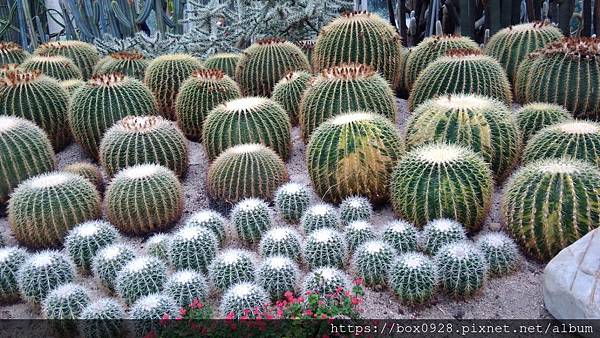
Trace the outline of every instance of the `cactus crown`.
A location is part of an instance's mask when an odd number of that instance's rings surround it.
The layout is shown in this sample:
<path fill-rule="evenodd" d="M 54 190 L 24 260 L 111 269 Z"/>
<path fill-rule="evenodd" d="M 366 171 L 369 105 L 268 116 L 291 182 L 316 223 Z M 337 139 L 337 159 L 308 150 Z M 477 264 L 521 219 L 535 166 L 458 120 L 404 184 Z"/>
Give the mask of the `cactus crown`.
<path fill-rule="evenodd" d="M 450 163 L 459 160 L 462 156 L 465 151 L 463 147 L 450 144 L 432 144 L 423 148 L 418 154 L 421 160 L 434 164 L 439 164 Z"/>
<path fill-rule="evenodd" d="M 281 44 L 286 42 L 288 41 L 284 39 L 279 37 L 269 37 L 271 38 L 266 38 L 256 41 L 257 44 L 262 46 L 266 45 Z"/>
<path fill-rule="evenodd" d="M 600 126 L 594 123 L 583 121 L 571 121 L 562 123 L 550 127 L 548 127 L 552 129 L 556 129 L 568 134 L 575 134 L 579 135 L 586 134 L 595 134 L 600 132 Z"/>
<path fill-rule="evenodd" d="M 165 121 L 163 117 L 157 116 L 127 116 L 118 122 L 118 126 L 124 131 L 138 133 L 143 133 L 151 131 L 155 129 L 160 123 Z"/>
<path fill-rule="evenodd" d="M 35 51 L 40 54 L 44 54 L 45 51 L 49 50 L 66 49 L 75 47 L 80 46 L 87 46 L 87 43 L 82 42 L 75 40 L 71 40 L 67 41 L 52 41 L 42 44 L 44 45 L 39 46 L 37 50 Z"/>
<path fill-rule="evenodd" d="M 40 78 L 41 76 L 41 71 L 37 70 L 31 71 L 25 71 L 19 69 L 7 70 L 3 77 L 0 77 L 0 87 L 5 86 L 11 87 L 15 87 L 21 85 L 30 83 Z"/>
<path fill-rule="evenodd" d="M 445 56 L 450 57 L 462 58 L 473 57 L 478 57 L 483 56 L 483 54 L 481 50 L 464 49 L 451 49 L 445 53 Z"/>
<path fill-rule="evenodd" d="M 534 29 L 539 29 L 543 27 L 548 26 L 549 26 L 551 22 L 543 20 L 545 21 L 535 21 L 530 23 L 526 23 L 513 26 L 514 25 L 512 25 L 507 28 L 510 31 L 524 31 Z"/>
<path fill-rule="evenodd" d="M 2 115 L 4 116 L 0 116 L 0 135 L 4 133 L 7 133 L 15 128 L 20 125 L 21 118 L 16 118 L 12 116 L 6 116 Z"/>
<path fill-rule="evenodd" d="M 110 73 L 112 74 L 93 75 L 88 82 L 88 84 L 94 87 L 110 87 L 122 83 L 125 79 L 125 75 L 118 73 Z"/>
<path fill-rule="evenodd" d="M 582 38 L 567 37 L 559 41 L 548 44 L 545 48 L 539 51 L 544 55 L 556 55 L 558 54 L 573 58 L 597 59 L 600 58 L 600 38 L 580 37 Z"/>
<path fill-rule="evenodd" d="M 365 10 L 362 10 L 358 11 L 344 11 L 341 15 L 342 17 L 347 18 L 356 18 L 367 17 L 371 16 L 371 13 Z"/>
<path fill-rule="evenodd" d="M 302 71 L 288 71 L 280 81 L 282 83 L 286 83 L 291 82 L 301 76 L 304 72 Z"/>
<path fill-rule="evenodd" d="M 359 78 L 366 78 L 374 75 L 375 71 L 372 67 L 364 64 L 356 63 L 344 63 L 339 65 L 328 68 L 323 69 L 321 73 L 322 78 L 330 79 L 353 80 Z"/>
<path fill-rule="evenodd" d="M 9 71 L 16 70 L 18 69 L 19 65 L 15 63 L 7 63 L 9 64 L 4 64 L 0 66 L 0 75 L 4 74 Z"/>
<path fill-rule="evenodd" d="M 109 54 L 111 58 L 121 60 L 140 60 L 144 59 L 144 56 L 140 53 L 136 51 L 130 50 L 127 50 L 123 51 L 116 52 Z"/>
<path fill-rule="evenodd" d="M 314 48 L 316 43 L 316 41 L 314 40 L 300 40 L 295 43 L 302 49 L 305 50 L 310 50 Z"/>
<path fill-rule="evenodd" d="M 27 181 L 23 184 L 28 184 L 30 187 L 40 189 L 47 189 L 62 185 L 68 181 L 73 178 L 74 174 L 61 172 L 51 172 L 49 173 L 45 173 L 38 176 Z"/>
<path fill-rule="evenodd" d="M 243 98 L 234 99 L 223 103 L 226 112 L 235 113 L 240 112 L 251 111 L 257 108 L 266 103 L 268 99 L 263 97 L 241 97 Z"/>
<path fill-rule="evenodd" d="M 0 41 L 0 52 L 9 51 L 15 51 L 23 49 L 17 44 L 13 42 L 10 42 Z"/>
<path fill-rule="evenodd" d="M 191 76 L 195 78 L 202 79 L 217 80 L 222 80 L 225 74 L 222 69 L 198 69 L 193 72 Z"/>

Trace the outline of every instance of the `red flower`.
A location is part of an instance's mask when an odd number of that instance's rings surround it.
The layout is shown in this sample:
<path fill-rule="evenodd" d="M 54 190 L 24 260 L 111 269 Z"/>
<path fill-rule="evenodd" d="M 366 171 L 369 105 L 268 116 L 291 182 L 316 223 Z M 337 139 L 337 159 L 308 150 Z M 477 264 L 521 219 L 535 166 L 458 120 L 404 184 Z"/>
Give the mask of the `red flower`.
<path fill-rule="evenodd" d="M 321 319 L 326 319 L 327 317 L 327 315 L 326 314 L 322 314 L 321 317 Z"/>
<path fill-rule="evenodd" d="M 351 297 L 351 302 L 354 306 L 355 305 L 359 304 L 360 300 L 356 297 Z"/>
<path fill-rule="evenodd" d="M 300 296 L 300 297 L 297 298 L 297 301 L 300 303 L 304 302 L 304 298 Z"/>
<path fill-rule="evenodd" d="M 312 294 L 312 293 L 310 290 L 306 291 L 305 295 L 306 294 L 308 296 Z"/>
<path fill-rule="evenodd" d="M 144 338 L 154 338 L 158 337 L 157 333 L 155 331 L 151 331 L 145 335 Z"/>
<path fill-rule="evenodd" d="M 227 314 L 226 319 L 231 320 L 235 318 L 235 313 L 232 311 L 231 311 Z"/>
<path fill-rule="evenodd" d="M 363 283 L 363 279 L 361 278 L 357 278 L 352 282 L 356 285 L 362 285 Z"/>
<path fill-rule="evenodd" d="M 184 308 L 180 308 L 179 312 L 180 316 L 185 316 L 187 312 L 188 311 Z"/>
<path fill-rule="evenodd" d="M 305 315 L 310 316 L 313 314 L 311 310 L 309 309 L 308 308 L 305 312 Z"/>

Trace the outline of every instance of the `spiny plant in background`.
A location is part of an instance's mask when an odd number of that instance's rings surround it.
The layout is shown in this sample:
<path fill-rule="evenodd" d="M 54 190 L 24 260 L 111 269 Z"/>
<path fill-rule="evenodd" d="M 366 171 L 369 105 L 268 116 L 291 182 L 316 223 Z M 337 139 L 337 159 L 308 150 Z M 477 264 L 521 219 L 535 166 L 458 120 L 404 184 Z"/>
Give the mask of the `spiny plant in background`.
<path fill-rule="evenodd" d="M 191 77 L 183 82 L 176 100 L 175 109 L 178 125 L 182 130 L 186 137 L 192 140 L 200 140 L 202 137 L 202 131 L 205 119 L 213 109 L 220 104 L 237 98 L 241 96 L 240 89 L 236 82 L 222 71 L 213 69 L 209 70 L 197 70 L 192 73 Z"/>
<path fill-rule="evenodd" d="M 288 72 L 273 88 L 272 97 L 273 100 L 281 105 L 287 112 L 292 125 L 297 125 L 299 121 L 300 104 L 302 96 L 305 90 L 311 85 L 312 75 L 305 71 Z"/>
<path fill-rule="evenodd" d="M 348 245 L 348 249 L 352 252 L 359 246 L 368 241 L 375 239 L 376 235 L 372 225 L 366 221 L 358 220 L 359 221 L 354 221 L 348 224 L 344 227 L 344 233 L 346 241 Z"/>
<path fill-rule="evenodd" d="M 0 76 L 0 115 L 7 115 L 21 117 L 33 122 L 45 131 L 55 151 L 60 151 L 67 145 L 71 137 L 67 120 L 67 110 L 69 102 L 69 95 L 60 85 L 57 81 L 49 77 L 42 76 L 39 71 L 29 72 L 18 70 L 7 71 L 4 76 Z"/>
<path fill-rule="evenodd" d="M 124 325 L 123 320 L 126 316 L 124 307 L 115 299 L 111 298 L 101 298 L 92 302 L 82 310 L 78 319 L 82 319 L 81 320 L 78 326 L 79 331 L 85 338 L 100 337 L 107 338 L 121 336 L 124 332 Z"/>
<path fill-rule="evenodd" d="M 555 27 L 548 21 L 540 22 L 526 23 L 507 27 L 502 29 L 493 35 L 485 46 L 485 53 L 496 58 L 502 65 L 506 71 L 509 79 L 512 83 L 517 77 L 518 65 L 524 60 L 527 54 L 550 43 L 561 39 L 563 35 L 559 28 Z"/>
<path fill-rule="evenodd" d="M 68 58 L 61 56 L 33 56 L 26 59 L 20 66 L 23 70 L 31 72 L 34 71 L 39 71 L 43 74 L 59 81 L 82 79 L 82 74 L 78 67 Z"/>
<path fill-rule="evenodd" d="M 439 251 L 435 257 L 436 264 L 439 272 L 440 283 L 447 293 L 454 298 L 466 298 L 473 295 L 483 288 L 488 272 L 488 264 L 482 251 L 472 243 L 468 241 L 463 241 L 445 245 Z"/>
<path fill-rule="evenodd" d="M 209 167 L 207 185 L 209 194 L 212 198 L 229 202 L 235 203 L 245 198 L 252 197 L 271 200 L 277 188 L 288 181 L 288 174 L 284 162 L 274 151 L 261 144 L 242 144 L 227 149 L 217 157 Z"/>
<path fill-rule="evenodd" d="M 395 164 L 404 152 L 404 145 L 399 132 L 392 122 L 380 115 L 361 112 L 355 112 L 334 117 L 321 125 L 313 134 L 307 148 L 307 161 L 308 171 L 316 193 L 326 200 L 336 203 L 349 196 L 358 195 L 364 196 L 376 203 L 386 201 L 389 195 L 389 178 Z"/>
<path fill-rule="evenodd" d="M 300 261 L 301 253 L 301 236 L 295 229 L 288 227 L 275 227 L 266 232 L 262 237 L 259 246 L 259 251 L 262 257 L 265 258 L 271 256 L 282 256 L 287 257 L 296 261 Z"/>
<path fill-rule="evenodd" d="M 50 172 L 30 178 L 22 183 L 13 191 L 8 206 L 8 220 L 15 237 L 19 242 L 31 247 L 41 248 L 55 246 L 62 243 L 67 232 L 76 225 L 86 221 L 99 218 L 101 215 L 99 194 L 96 189 L 89 181 L 78 175 L 64 172 Z"/>
<path fill-rule="evenodd" d="M 477 239 L 476 244 L 483 253 L 489 265 L 489 273 L 494 276 L 502 276 L 510 273 L 516 270 L 521 261 L 521 257 L 519 251 L 515 242 L 503 233 L 499 232 L 493 232 L 481 236 Z"/>
<path fill-rule="evenodd" d="M 400 37 L 394 27 L 374 13 L 362 12 L 348 12 L 323 27 L 317 38 L 315 46 L 312 52 L 312 62 L 316 71 L 345 63 L 357 62 L 370 66 L 384 77 L 393 89 L 397 88 L 400 81 L 403 58 L 401 56 L 403 52 Z"/>
<path fill-rule="evenodd" d="M 460 223 L 450 219 L 436 219 L 429 222 L 424 226 L 421 238 L 423 250 L 430 255 L 435 255 L 444 245 L 466 240 L 467 238 L 464 228 Z"/>
<path fill-rule="evenodd" d="M 0 158 L 0 205 L 6 203 L 12 190 L 17 187 L 19 183 L 29 178 L 55 169 L 55 158 L 51 143 L 43 130 L 30 121 L 18 117 L 6 116 L 0 116 L 0 154 L 3 154 Z"/>
<path fill-rule="evenodd" d="M 600 124 L 589 121 L 568 121 L 552 125 L 541 130 L 530 139 L 524 151 L 523 158 L 524 165 L 541 159 L 558 158 L 568 158 L 577 159 L 588 162 L 595 165 L 600 168 Z"/>
<path fill-rule="evenodd" d="M 167 228 L 179 219 L 182 213 L 183 205 L 183 194 L 181 184 L 174 173 L 170 170 L 162 166 L 154 164 L 141 164 L 124 169 L 117 173 L 107 188 L 105 197 L 106 209 L 106 214 L 109 221 L 122 231 L 131 234 L 143 234 Z"/>
<path fill-rule="evenodd" d="M 411 111 L 426 100 L 448 94 L 477 94 L 496 99 L 508 105 L 512 103 L 512 94 L 509 80 L 504 70 L 497 60 L 478 51 L 459 49 L 449 51 L 446 55 L 429 64 L 419 75 L 413 86 L 408 102 Z"/>
<path fill-rule="evenodd" d="M 309 206 L 311 197 L 310 192 L 307 186 L 294 182 L 290 182 L 279 187 L 275 193 L 275 204 L 278 211 L 286 222 L 293 223 L 298 223 L 302 216 Z"/>
<path fill-rule="evenodd" d="M 203 68 L 199 60 L 188 54 L 169 54 L 160 56 L 150 62 L 146 70 L 144 81 L 154 95 L 159 105 L 158 110 L 162 116 L 172 120 L 176 120 L 176 113 L 175 108 L 176 98 L 182 83 L 191 76 L 194 71 Z"/>
<path fill-rule="evenodd" d="M 208 296 L 208 292 L 209 288 L 206 280 L 201 273 L 190 269 L 176 271 L 168 278 L 164 286 L 164 292 L 175 300 L 179 306 L 183 307 L 188 306 L 195 300 L 205 302 Z"/>
<path fill-rule="evenodd" d="M 406 143 L 409 150 L 421 144 L 440 142 L 460 144 L 470 148 L 483 156 L 484 160 L 489 164 L 496 178 L 501 179 L 506 176 L 514 166 L 520 154 L 521 148 L 521 139 L 518 127 L 510 109 L 500 101 L 482 96 L 458 94 L 446 97 L 440 97 L 426 101 L 417 107 L 407 122 L 406 133 Z"/>
<path fill-rule="evenodd" d="M 388 285 L 394 293 L 403 302 L 410 305 L 414 304 L 425 303 L 432 299 L 438 287 L 438 277 L 437 268 L 434 262 L 427 256 L 421 253 L 409 251 L 402 254 L 391 263 L 388 274 Z"/>
<path fill-rule="evenodd" d="M 238 238 L 244 243 L 252 245 L 258 243 L 265 232 L 267 232 L 272 226 L 272 212 L 267 203 L 260 199 L 254 198 L 249 198 L 239 201 L 233 208 L 231 214 L 231 222 L 235 227 Z"/>
<path fill-rule="evenodd" d="M 101 193 L 104 189 L 104 180 L 100 171 L 99 167 L 91 163 L 87 162 L 77 162 L 70 164 L 63 168 L 63 171 L 79 175 L 91 182 L 96 188 Z"/>
<path fill-rule="evenodd" d="M 107 130 L 99 145 L 99 159 L 108 175 L 112 176 L 122 169 L 136 165 L 151 163 L 161 165 L 171 170 L 179 177 L 185 177 L 188 167 L 189 159 L 187 142 L 181 130 L 171 121 L 159 116 L 126 116 Z"/>
<path fill-rule="evenodd" d="M 349 196 L 343 200 L 340 204 L 340 216 L 343 223 L 348 224 L 354 221 L 370 221 L 373 214 L 373 208 L 370 202 L 367 198 L 360 196 Z"/>
<path fill-rule="evenodd" d="M 169 248 L 172 237 L 171 234 L 163 233 L 159 232 L 154 234 L 148 238 L 144 244 L 147 253 L 152 256 L 156 257 L 166 262 L 169 262 Z"/>
<path fill-rule="evenodd" d="M 91 267 L 92 261 L 98 250 L 108 245 L 115 243 L 119 238 L 118 230 L 108 222 L 99 220 L 85 222 L 78 225 L 69 231 L 66 235 L 64 244 L 67 252 L 75 264 L 84 271 L 88 271 Z"/>
<path fill-rule="evenodd" d="M 218 249 L 218 240 L 212 231 L 207 228 L 198 226 L 187 226 L 182 228 L 173 234 L 168 247 L 168 257 L 170 262 L 175 269 L 191 269 L 207 273 L 209 265 L 216 256 Z"/>
<path fill-rule="evenodd" d="M 386 117 L 391 121 L 395 121 L 397 106 L 395 96 L 388 82 L 367 65 L 354 64 L 344 64 L 325 69 L 318 75 L 304 93 L 299 107 L 299 123 L 304 141 L 307 143 L 315 129 L 323 123 L 334 116 L 355 111 L 375 112 Z"/>
<path fill-rule="evenodd" d="M 139 116 L 157 114 L 157 106 L 150 90 L 139 81 L 119 74 L 110 74 L 94 76 L 83 86 L 74 92 L 69 107 L 68 119 L 74 137 L 87 153 L 97 159 L 98 157 L 100 143 L 106 131 L 117 122 L 128 115 Z"/>
<path fill-rule="evenodd" d="M 259 285 L 253 282 L 241 282 L 233 285 L 228 289 L 224 293 L 220 307 L 221 315 L 226 316 L 233 312 L 234 318 L 239 318 L 244 315 L 244 310 L 250 309 L 248 316 L 254 317 L 252 310 L 257 307 L 262 307 L 269 302 L 269 297 L 266 291 Z"/>
<path fill-rule="evenodd" d="M 145 71 L 149 64 L 149 62 L 143 55 L 136 51 L 132 50 L 127 50 L 118 52 L 111 53 L 99 61 L 94 70 L 94 74 L 98 75 L 120 73 L 136 79 L 140 81 L 144 80 Z"/>
<path fill-rule="evenodd" d="M 59 83 L 60 87 L 65 90 L 70 97 L 72 97 L 74 92 L 81 87 L 85 85 L 85 81 L 84 81 L 80 79 L 70 79 L 72 80 L 68 80 L 60 81 Z"/>
<path fill-rule="evenodd" d="M 454 219 L 465 226 L 468 232 L 476 232 L 481 226 L 491 205 L 492 194 L 494 185 L 491 171 L 483 158 L 469 149 L 460 145 L 444 144 L 430 144 L 416 148 L 410 152 L 399 161 L 392 175 L 390 185 L 392 206 L 398 215 L 420 227 L 431 220 L 438 218 L 447 218 Z"/>
<path fill-rule="evenodd" d="M 314 269 L 320 267 L 330 267 L 343 268 L 346 262 L 348 255 L 348 247 L 343 234 L 332 228 L 321 228 L 310 233 L 306 239 L 303 246 L 303 254 L 305 261 L 310 269 Z"/>
<path fill-rule="evenodd" d="M 220 70 L 222 71 L 231 78 L 235 78 L 236 66 L 242 54 L 234 53 L 218 53 L 208 57 L 204 62 L 203 66 L 208 69 Z"/>
<path fill-rule="evenodd" d="M 115 289 L 115 280 L 118 272 L 130 261 L 135 257 L 135 252 L 127 245 L 119 243 L 116 244 L 108 245 L 98 251 L 92 260 L 92 270 L 93 274 L 101 283 L 105 287 L 112 291 Z"/>
<path fill-rule="evenodd" d="M 516 75 L 513 81 L 514 100 L 519 103 L 523 103 L 526 102 L 527 86 L 530 79 L 529 73 L 534 62 L 540 55 L 540 51 L 536 50 L 529 53 L 520 63 L 518 67 Z"/>
<path fill-rule="evenodd" d="M 308 40 L 303 40 L 295 41 L 295 43 L 304 53 L 307 57 L 308 61 L 312 64 L 312 55 L 314 48 L 316 44 L 316 40 L 312 39 Z"/>
<path fill-rule="evenodd" d="M 311 272 L 306 275 L 303 281 L 303 291 L 306 292 L 308 291 L 316 293 L 322 296 L 329 294 L 334 294 L 338 288 L 345 290 L 349 290 L 351 286 L 351 282 L 347 274 L 341 270 L 331 267 L 321 267 L 311 271 Z"/>
<path fill-rule="evenodd" d="M 600 85 L 600 38 L 564 38 L 563 40 L 551 43 L 544 48 L 540 50 L 540 55 L 531 66 L 526 89 L 526 102 L 542 102 L 555 103 L 563 106 L 577 118 L 599 119 L 600 115 L 600 94 L 597 89 Z"/>
<path fill-rule="evenodd" d="M 19 45 L 13 42 L 8 42 L 2 41 L 0 44 L 0 66 L 10 64 L 20 64 L 28 57 L 28 53 L 23 50 Z"/>
<path fill-rule="evenodd" d="M 166 273 L 166 265 L 160 259 L 150 256 L 141 256 L 131 260 L 124 265 L 122 269 L 117 272 L 115 283 L 115 288 L 118 295 L 124 300 L 126 304 L 130 305 L 145 296 L 158 292 L 162 290 L 167 278 Z"/>
<path fill-rule="evenodd" d="M 310 64 L 301 49 L 292 43 L 280 38 L 266 38 L 268 39 L 259 40 L 243 51 L 237 63 L 236 68 L 235 79 L 240 85 L 243 96 L 261 96 L 270 97 L 275 84 L 290 71 L 310 71 Z"/>
<path fill-rule="evenodd" d="M 225 249 L 218 254 L 209 267 L 208 277 L 216 289 L 223 291 L 237 283 L 248 282 L 253 282 L 255 277 L 255 270 L 254 257 L 251 251 L 233 249 Z"/>
<path fill-rule="evenodd" d="M 324 228 L 330 228 L 335 229 L 341 227 L 341 221 L 338 213 L 335 207 L 329 204 L 324 203 L 320 203 L 311 206 L 305 211 L 301 219 L 300 224 L 305 234 L 309 234 L 316 230 Z"/>
<path fill-rule="evenodd" d="M 360 245 L 356 250 L 352 258 L 352 268 L 359 277 L 362 278 L 367 286 L 380 285 L 385 285 L 387 282 L 387 275 L 393 260 L 397 255 L 397 253 L 389 243 L 378 240 L 369 240 Z"/>
<path fill-rule="evenodd" d="M 430 64 L 447 53 L 452 50 L 463 50 L 480 51 L 478 44 L 470 38 L 456 35 L 437 35 L 435 36 L 427 37 L 421 41 L 418 45 L 410 49 L 407 54 L 408 54 L 404 68 L 404 77 L 405 85 L 408 90 L 412 88 L 419 74 Z"/>
<path fill-rule="evenodd" d="M 187 227 L 193 227 L 197 226 L 206 228 L 212 231 L 216 237 L 220 244 L 225 241 L 227 235 L 226 232 L 226 219 L 222 215 L 215 211 L 209 209 L 205 209 L 194 213 L 185 221 L 184 226 Z"/>
<path fill-rule="evenodd" d="M 62 320 L 71 320 L 78 319 L 83 309 L 91 303 L 90 292 L 88 289 L 80 285 L 73 283 L 68 283 L 60 286 L 53 290 L 47 295 L 42 304 L 42 313 L 45 319 Z"/>
<path fill-rule="evenodd" d="M 34 51 L 34 55 L 51 56 L 63 56 L 72 60 L 81 71 L 84 80 L 89 78 L 92 74 L 94 66 L 100 59 L 97 49 L 93 45 L 80 41 L 51 41 L 53 42 L 48 42 L 40 46 Z"/>
<path fill-rule="evenodd" d="M 285 161 L 289 158 L 291 151 L 291 126 L 289 118 L 282 106 L 270 99 L 259 97 L 245 97 L 225 102 L 212 110 L 205 119 L 202 132 L 202 141 L 209 159 L 213 160 L 222 152 L 235 145 L 251 143 L 259 143 L 271 148 Z"/>
<path fill-rule="evenodd" d="M 15 246 L 7 247 L 0 248 L 0 304 L 9 304 L 18 300 L 20 296 L 17 281 L 17 277 L 18 271 L 25 262 L 29 255 L 25 249 Z"/>
<path fill-rule="evenodd" d="M 402 220 L 395 220 L 386 225 L 382 234 L 382 239 L 391 245 L 398 253 L 402 253 L 412 251 L 416 251 L 417 245 L 418 229 L 412 224 Z"/>
<path fill-rule="evenodd" d="M 57 287 L 74 281 L 75 277 L 75 269 L 74 265 L 66 255 L 54 250 L 44 250 L 31 255 L 27 258 L 20 268 L 17 273 L 17 285 L 22 299 L 31 304 L 40 304 L 49 292 Z"/>
<path fill-rule="evenodd" d="M 297 264 L 288 257 L 282 256 L 271 256 L 266 258 L 265 258 L 259 266 L 257 272 L 257 284 L 264 288 L 265 291 L 269 294 L 270 298 L 275 300 L 284 299 L 284 293 L 288 291 L 295 292 L 300 278 L 300 270 Z"/>
<path fill-rule="evenodd" d="M 548 261 L 564 248 L 600 225 L 600 171 L 592 165 L 578 160 L 568 159 L 549 159 L 532 163 L 518 170 L 506 184 L 502 199 L 502 211 L 503 221 L 512 236 L 526 253 L 542 261 Z"/>
<path fill-rule="evenodd" d="M 525 145 L 531 137 L 539 131 L 546 127 L 573 119 L 571 114 L 561 106 L 555 104 L 545 103 L 530 103 L 522 106 L 516 113 L 516 120 L 523 138 Z"/>

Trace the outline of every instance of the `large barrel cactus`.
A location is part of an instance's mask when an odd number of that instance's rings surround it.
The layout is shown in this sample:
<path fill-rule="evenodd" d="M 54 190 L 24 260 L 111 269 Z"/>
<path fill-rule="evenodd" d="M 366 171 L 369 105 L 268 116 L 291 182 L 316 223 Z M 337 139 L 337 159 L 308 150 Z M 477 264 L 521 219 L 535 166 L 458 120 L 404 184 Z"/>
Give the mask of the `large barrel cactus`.
<path fill-rule="evenodd" d="M 378 113 L 385 116 L 394 121 L 396 116 L 397 106 L 394 93 L 387 82 L 370 67 L 360 64 L 345 64 L 323 70 L 303 95 L 300 106 L 300 124 L 304 141 L 308 142 L 311 134 L 319 125 L 333 116 L 348 112 L 361 110 Z"/>
<path fill-rule="evenodd" d="M 312 53 L 312 63 L 316 71 L 326 68 L 347 63 L 359 63 L 369 65 L 383 76 L 395 90 L 398 86 L 401 77 L 402 59 L 403 50 L 400 37 L 393 26 L 374 13 L 362 12 L 347 12 L 321 29 Z"/>
<path fill-rule="evenodd" d="M 513 79 L 513 84 L 514 100 L 517 102 L 522 103 L 526 102 L 527 85 L 530 78 L 529 76 L 529 72 L 534 62 L 540 55 L 539 50 L 528 53 L 519 64 L 515 77 Z"/>
<path fill-rule="evenodd" d="M 456 220 L 465 226 L 468 231 L 477 231 L 481 226 L 491 205 L 493 188 L 492 172 L 482 157 L 464 146 L 448 144 L 429 144 L 417 148 L 411 151 L 399 161 L 392 175 L 390 189 L 392 204 L 397 214 L 407 220 L 419 226 L 438 218 L 448 218 Z"/>
<path fill-rule="evenodd" d="M 404 152 L 404 148 L 399 131 L 391 122 L 381 115 L 358 112 L 340 115 L 324 123 L 314 132 L 307 149 L 307 161 L 308 169 L 316 194 L 329 201 L 338 202 L 349 196 L 361 195 L 377 202 L 385 201 L 388 196 L 388 188 L 389 178 L 396 162 Z"/>
<path fill-rule="evenodd" d="M 88 79 L 92 74 L 94 66 L 100 59 L 97 49 L 92 45 L 88 43 L 80 41 L 51 41 L 53 42 L 48 42 L 38 47 L 33 54 L 40 55 L 54 56 L 59 55 L 64 56 L 72 60 L 81 71 L 84 79 Z"/>
<path fill-rule="evenodd" d="M 240 84 L 243 96 L 265 96 L 270 97 L 275 84 L 289 72 L 299 70 L 310 71 L 310 64 L 301 49 L 292 43 L 279 38 L 271 38 L 258 41 L 243 51 L 236 68 L 236 81 Z"/>
<path fill-rule="evenodd" d="M 0 44 L 0 65 L 15 64 L 19 64 L 23 62 L 28 56 L 26 52 L 17 44 L 13 42 L 6 42 L 2 41 Z"/>
<path fill-rule="evenodd" d="M 292 125 L 298 125 L 298 119 L 301 99 L 304 92 L 310 84 L 312 78 L 311 74 L 304 71 L 297 71 L 295 72 L 291 72 L 285 75 L 274 87 L 272 95 L 272 99 L 282 105 L 288 114 Z"/>
<path fill-rule="evenodd" d="M 516 119 L 525 144 L 536 133 L 546 127 L 562 122 L 564 122 L 573 118 L 571 114 L 561 106 L 555 104 L 543 103 L 531 103 L 523 106 L 516 113 Z"/>
<path fill-rule="evenodd" d="M 60 81 L 78 79 L 82 79 L 82 74 L 78 67 L 68 58 L 61 56 L 33 56 L 26 59 L 20 66 L 20 67 L 26 71 L 39 71 L 45 75 L 56 79 Z"/>
<path fill-rule="evenodd" d="M 68 113 L 69 123 L 75 139 L 89 155 L 98 158 L 100 142 L 107 129 L 127 115 L 152 115 L 157 114 L 157 105 L 149 89 L 140 81 L 118 74 L 94 76 L 83 86 L 74 92 Z"/>
<path fill-rule="evenodd" d="M 524 251 L 538 259 L 548 261 L 560 251 L 587 233 L 600 225 L 600 171 L 592 165 L 577 160 L 563 159 L 552 159 L 536 162 L 528 165 L 516 172 L 506 186 L 502 200 L 502 212 L 504 224 Z"/>
<path fill-rule="evenodd" d="M 62 89 L 63 88 L 67 93 L 71 98 L 73 94 L 76 90 L 85 85 L 85 81 L 84 81 L 80 79 L 70 79 L 72 80 L 68 80 L 60 81 L 59 83 Z"/>
<path fill-rule="evenodd" d="M 204 62 L 204 67 L 208 69 L 220 70 L 230 77 L 235 79 L 235 73 L 237 64 L 242 54 L 232 53 L 217 53 L 207 58 Z"/>
<path fill-rule="evenodd" d="M 94 74 L 100 75 L 105 74 L 120 73 L 138 80 L 143 81 L 144 79 L 145 71 L 149 63 L 149 62 L 143 55 L 136 51 L 130 51 L 126 50 L 126 51 L 115 52 L 108 55 L 99 61 L 94 70 Z"/>
<path fill-rule="evenodd" d="M 210 160 L 212 160 L 229 147 L 240 144 L 251 143 L 260 143 L 274 150 L 284 161 L 289 157 L 291 150 L 291 125 L 288 115 L 281 105 L 269 99 L 260 97 L 245 97 L 226 102 L 212 110 L 205 121 L 203 130 L 202 141 Z"/>

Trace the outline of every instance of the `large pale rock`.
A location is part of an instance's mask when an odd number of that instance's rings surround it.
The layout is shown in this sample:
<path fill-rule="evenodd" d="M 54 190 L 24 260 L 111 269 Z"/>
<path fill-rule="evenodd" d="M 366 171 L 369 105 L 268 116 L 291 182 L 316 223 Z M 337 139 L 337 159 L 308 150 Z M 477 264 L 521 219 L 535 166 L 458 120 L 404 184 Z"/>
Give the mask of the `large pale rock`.
<path fill-rule="evenodd" d="M 544 301 L 547 309 L 556 319 L 600 319 L 600 229 L 595 229 L 562 251 L 549 262 L 544 271 Z"/>

